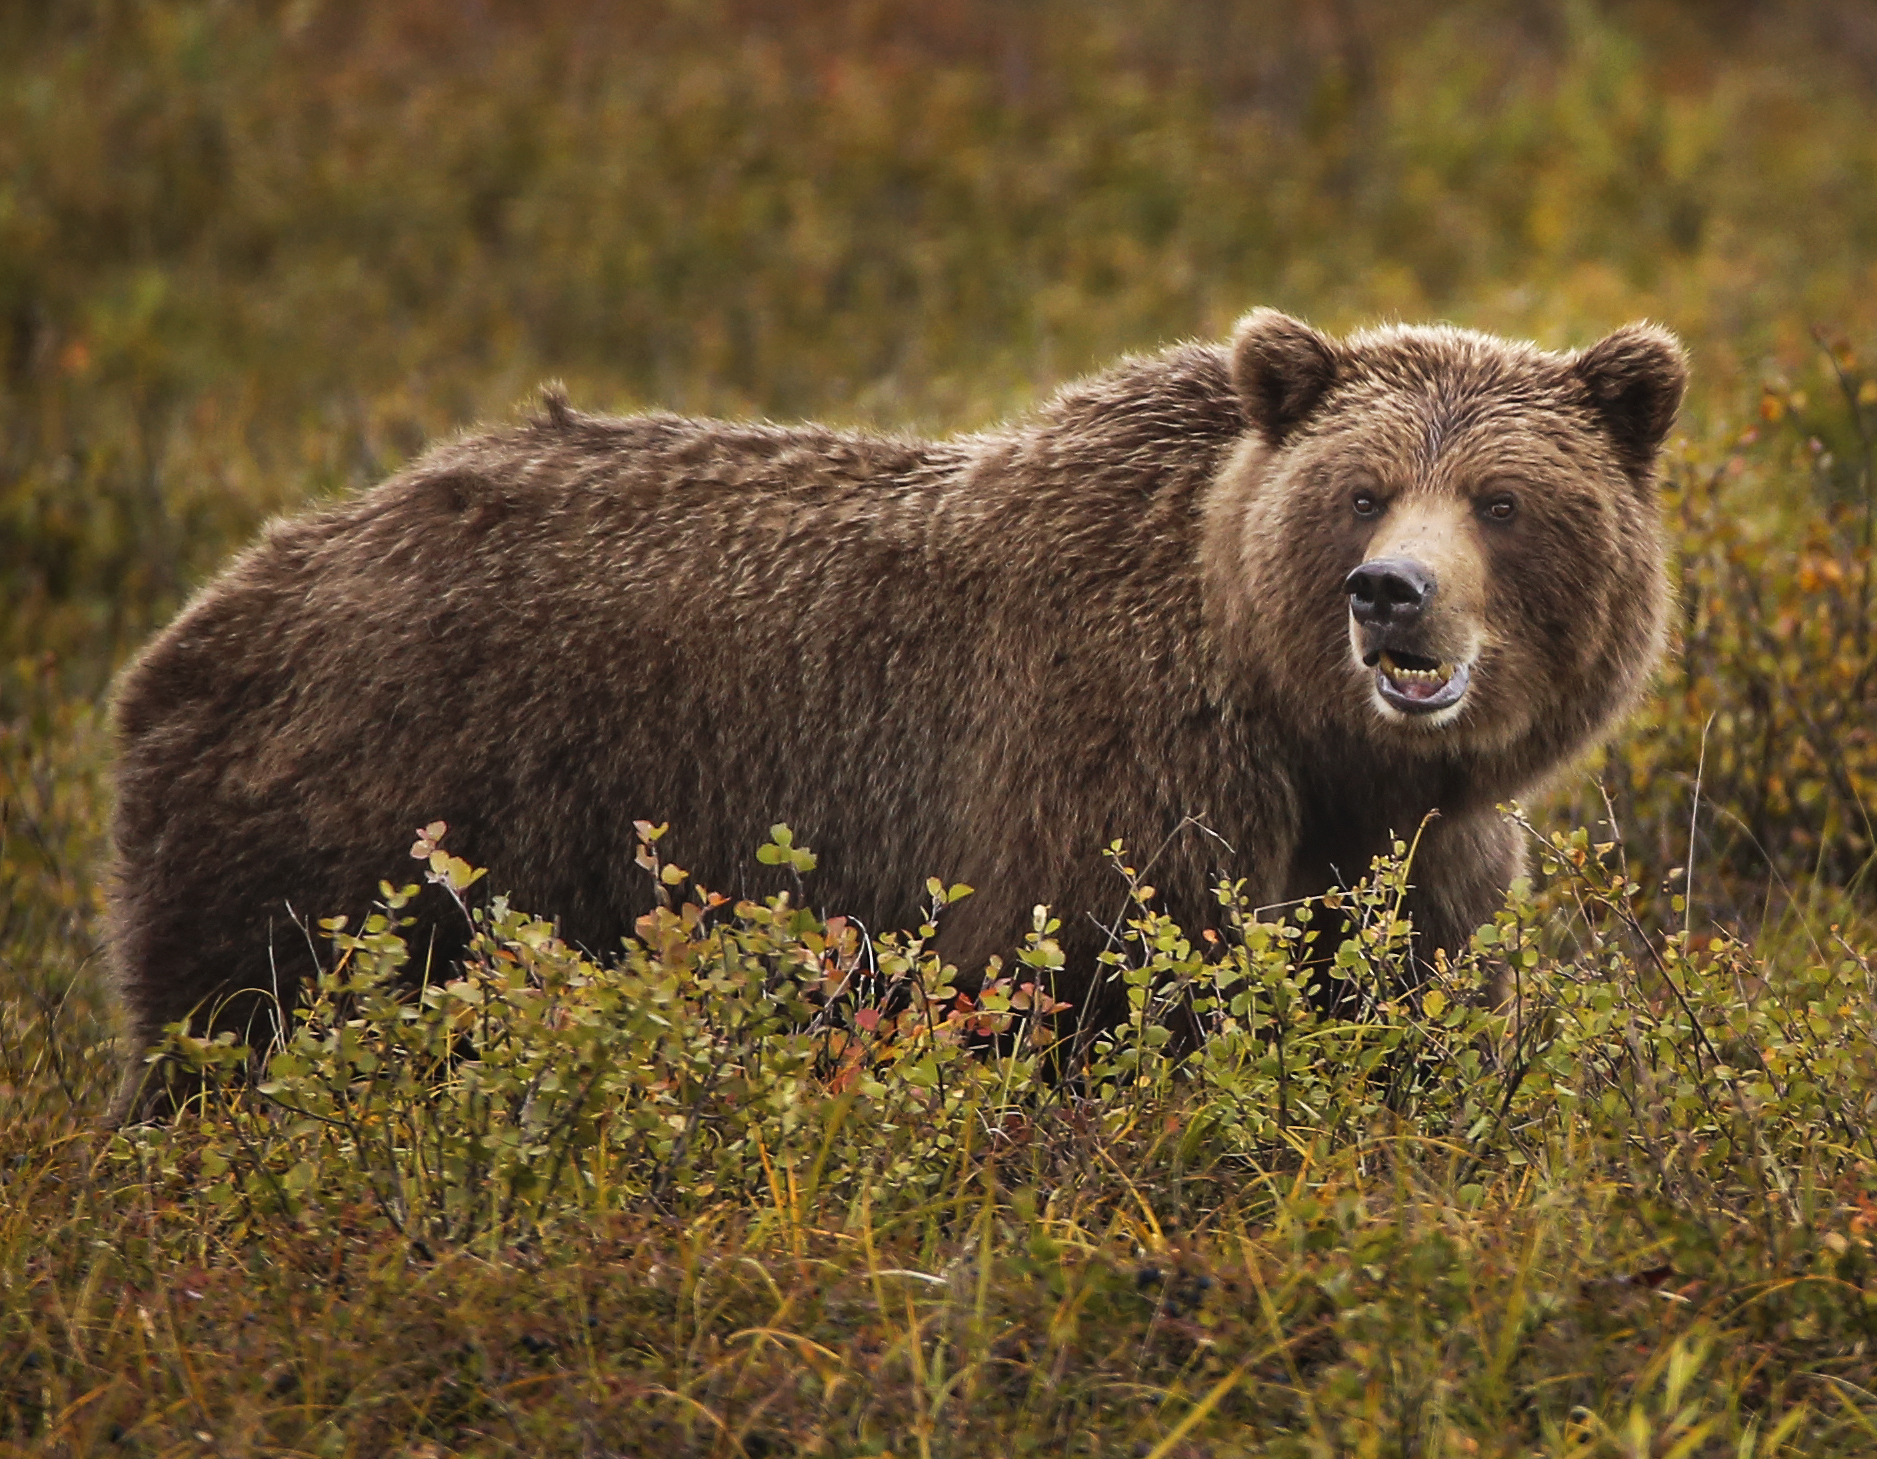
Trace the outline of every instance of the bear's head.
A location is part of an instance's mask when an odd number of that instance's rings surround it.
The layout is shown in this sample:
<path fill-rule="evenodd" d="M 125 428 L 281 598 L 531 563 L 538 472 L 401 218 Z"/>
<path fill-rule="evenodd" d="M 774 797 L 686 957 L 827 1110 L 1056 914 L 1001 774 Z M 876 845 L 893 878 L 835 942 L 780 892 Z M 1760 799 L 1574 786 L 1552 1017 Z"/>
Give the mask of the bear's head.
<path fill-rule="evenodd" d="M 1503 795 L 1580 749 L 1632 700 L 1660 655 L 1668 601 L 1654 467 L 1686 383 L 1685 355 L 1671 334 L 1645 323 L 1623 327 L 1584 351 L 1564 355 L 1452 327 L 1389 327 L 1334 340 L 1277 311 L 1257 310 L 1238 326 L 1229 361 L 1249 429 L 1206 504 L 1208 614 L 1222 638 L 1233 678 L 1306 733 L 1353 734 L 1399 755 L 1500 762 Z"/>

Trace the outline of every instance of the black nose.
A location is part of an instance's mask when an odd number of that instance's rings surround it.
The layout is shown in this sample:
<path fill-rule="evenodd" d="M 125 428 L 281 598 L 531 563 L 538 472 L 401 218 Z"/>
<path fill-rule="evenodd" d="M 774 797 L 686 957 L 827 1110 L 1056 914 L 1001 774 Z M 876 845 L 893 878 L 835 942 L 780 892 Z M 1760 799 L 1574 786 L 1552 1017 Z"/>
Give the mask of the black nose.
<path fill-rule="evenodd" d="M 1383 558 L 1364 563 L 1348 575 L 1345 585 L 1354 619 L 1361 624 L 1413 621 L 1433 596 L 1438 585 L 1433 570 L 1407 558 Z"/>

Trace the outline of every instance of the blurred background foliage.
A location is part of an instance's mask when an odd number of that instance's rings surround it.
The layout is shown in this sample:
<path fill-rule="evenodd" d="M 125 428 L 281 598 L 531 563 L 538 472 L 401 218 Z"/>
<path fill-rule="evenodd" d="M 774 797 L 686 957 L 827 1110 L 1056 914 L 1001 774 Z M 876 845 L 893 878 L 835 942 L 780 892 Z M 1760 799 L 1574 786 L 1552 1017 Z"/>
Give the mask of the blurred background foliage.
<path fill-rule="evenodd" d="M 1604 768 L 1646 887 L 1688 858 L 1693 783 L 1713 800 L 1695 855 L 1718 864 L 1716 915 L 1750 921 L 1768 888 L 1867 881 L 1877 789 L 1870 554 L 1877 274 L 1877 12 L 1856 0 L 1538 0 L 1436 4 L 1421 0 L 872 0 L 282 0 L 76 0 L 0 7 L 0 843 L 6 959 L 15 967 L 91 957 L 102 738 L 95 709 L 115 666 L 273 512 L 381 477 L 436 437 L 506 413 L 550 376 L 588 408 L 659 407 L 936 430 L 981 426 L 1122 351 L 1223 332 L 1252 303 L 1276 303 L 1332 328 L 1431 316 L 1572 346 L 1636 315 L 1665 320 L 1691 343 L 1697 381 L 1669 467 L 1687 611 L 1662 695 Z M 1563 792 L 1570 815 L 1605 813 L 1579 778 Z"/>

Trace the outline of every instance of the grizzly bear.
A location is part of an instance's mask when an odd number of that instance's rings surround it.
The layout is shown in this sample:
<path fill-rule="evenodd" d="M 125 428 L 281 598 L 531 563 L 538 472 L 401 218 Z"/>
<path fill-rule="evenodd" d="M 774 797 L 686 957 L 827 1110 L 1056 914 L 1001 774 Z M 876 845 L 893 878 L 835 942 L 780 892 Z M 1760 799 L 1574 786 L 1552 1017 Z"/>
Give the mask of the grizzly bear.
<path fill-rule="evenodd" d="M 1565 355 L 1452 327 L 1384 327 L 1335 340 L 1278 311 L 1254 311 L 1227 345 L 1186 344 L 1116 364 L 1011 425 L 940 442 L 802 426 L 579 414 L 554 392 L 527 423 L 440 446 L 371 491 L 273 525 L 127 668 L 118 691 L 111 952 L 133 1049 L 118 1116 L 144 1109 L 145 1054 L 167 1023 L 192 1017 L 259 1037 L 313 969 L 312 919 L 367 910 L 382 879 L 407 880 L 412 828 L 445 820 L 451 849 L 595 954 L 615 951 L 654 895 L 634 860 L 636 820 L 670 823 L 664 850 L 709 888 L 754 897 L 783 885 L 753 853 L 779 821 L 820 856 L 812 896 L 876 932 L 917 922 L 928 876 L 978 889 L 942 922 L 942 950 L 967 973 L 1017 943 L 1040 902 L 1061 917 L 1065 999 L 1100 1006 L 1097 953 L 1126 893 L 1102 852 L 1117 837 L 1144 859 L 1168 911 L 1195 929 L 1216 915 L 1215 878 L 1242 877 L 1259 904 L 1281 904 L 1359 877 L 1393 836 L 1422 828 L 1406 904 L 1422 948 L 1463 946 L 1521 868 L 1521 845 L 1495 804 L 1528 791 L 1603 734 L 1651 674 L 1663 640 L 1667 588 L 1653 468 L 1685 386 L 1684 355 L 1671 334 L 1639 323 Z M 415 934 L 433 962 L 461 953 L 461 920 L 432 916 Z"/>

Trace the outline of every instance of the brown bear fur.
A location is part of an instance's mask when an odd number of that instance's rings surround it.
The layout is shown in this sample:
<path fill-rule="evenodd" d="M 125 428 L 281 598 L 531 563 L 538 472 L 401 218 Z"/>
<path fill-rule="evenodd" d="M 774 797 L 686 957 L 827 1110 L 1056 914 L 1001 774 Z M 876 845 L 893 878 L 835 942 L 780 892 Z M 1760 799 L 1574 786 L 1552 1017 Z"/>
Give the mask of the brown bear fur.
<path fill-rule="evenodd" d="M 1659 654 L 1667 603 L 1653 466 L 1685 382 L 1680 347 L 1660 329 L 1629 325 L 1583 353 L 1560 354 L 1452 328 L 1382 328 L 1337 341 L 1262 309 L 1224 347 L 1191 343 L 1116 364 L 1008 427 L 939 443 L 795 426 L 579 415 L 556 396 L 528 423 L 442 446 L 365 494 L 273 525 L 128 668 L 119 687 L 112 947 L 134 1051 L 118 1114 L 136 1111 L 145 1051 L 167 1023 L 214 1006 L 218 1025 L 265 1035 L 255 1017 L 309 976 L 311 919 L 366 911 L 381 879 L 409 880 L 412 829 L 445 819 L 450 847 L 588 949 L 614 950 L 652 896 L 633 859 L 636 819 L 672 824 L 662 849 L 712 889 L 756 896 L 780 884 L 753 853 L 778 821 L 819 854 L 812 895 L 877 932 L 916 921 L 927 876 L 977 887 L 942 927 L 945 953 L 968 971 L 1017 942 L 1038 902 L 1062 916 L 1070 999 L 1096 1001 L 1094 955 L 1125 896 L 1101 849 L 1117 837 L 1144 858 L 1170 912 L 1193 928 L 1208 922 L 1213 878 L 1228 871 L 1273 905 L 1361 875 L 1391 836 L 1422 826 L 1409 909 L 1423 942 L 1454 948 L 1496 909 L 1522 854 L 1494 804 L 1525 792 L 1601 735 L 1639 690 Z M 1387 702 L 1344 580 L 1369 559 L 1407 554 L 1440 582 L 1418 632 L 1434 658 L 1471 654 L 1466 694 L 1454 710 L 1407 714 Z M 454 920 L 437 917 L 418 931 L 436 957 L 460 951 Z"/>

